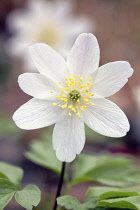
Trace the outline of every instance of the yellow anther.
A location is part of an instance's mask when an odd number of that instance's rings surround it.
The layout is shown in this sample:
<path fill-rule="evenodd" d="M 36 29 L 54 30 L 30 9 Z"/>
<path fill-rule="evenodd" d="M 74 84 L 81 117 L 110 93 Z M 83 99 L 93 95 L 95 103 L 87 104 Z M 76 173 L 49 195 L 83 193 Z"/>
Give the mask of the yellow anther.
<path fill-rule="evenodd" d="M 59 87 L 60 90 L 65 89 L 63 87 Z"/>
<path fill-rule="evenodd" d="M 81 76 L 80 79 L 81 83 L 83 80 L 83 78 Z"/>
<path fill-rule="evenodd" d="M 71 89 L 67 88 L 64 90 L 68 91 Z"/>
<path fill-rule="evenodd" d="M 79 76 L 78 74 L 78 78 L 81 78 L 80 74 Z"/>
<path fill-rule="evenodd" d="M 62 90 L 61 89 L 61 93 L 64 93 L 66 91 Z"/>
<path fill-rule="evenodd" d="M 54 93 L 53 89 L 52 91 L 51 89 L 50 93 Z"/>
<path fill-rule="evenodd" d="M 64 99 L 66 98 L 63 99 L 66 104 L 68 101 L 68 99 Z"/>
<path fill-rule="evenodd" d="M 85 90 L 85 92 L 89 92 L 89 89 L 88 86 Z"/>
<path fill-rule="evenodd" d="M 72 111 L 75 112 L 76 112 L 76 110 L 73 106 Z"/>
<path fill-rule="evenodd" d="M 69 77 L 66 77 L 67 82 L 69 79 Z"/>
<path fill-rule="evenodd" d="M 92 78 L 89 78 L 88 81 L 92 81 Z"/>
<path fill-rule="evenodd" d="M 60 96 L 56 96 L 56 98 L 60 99 L 61 97 Z"/>
<path fill-rule="evenodd" d="M 76 79 L 71 77 L 70 80 L 70 81 L 74 81 Z"/>
<path fill-rule="evenodd" d="M 69 105 L 68 108 L 71 109 L 72 107 L 72 105 Z"/>
<path fill-rule="evenodd" d="M 65 104 L 61 106 L 64 110 L 67 106 L 67 104 Z"/>
<path fill-rule="evenodd" d="M 80 100 L 78 98 L 77 103 L 80 104 Z"/>
<path fill-rule="evenodd" d="M 90 104 L 93 106 L 95 106 L 95 104 L 93 103 Z"/>
<path fill-rule="evenodd" d="M 69 85 L 69 82 L 67 81 L 64 83 L 67 85 Z"/>
<path fill-rule="evenodd" d="M 77 84 L 79 84 L 79 81 L 74 82 Z"/>
<path fill-rule="evenodd" d="M 66 96 L 67 95 L 63 95 L 61 96 L 65 98 Z"/>
<path fill-rule="evenodd" d="M 85 100 L 83 101 L 87 103 L 89 100 L 86 98 L 82 99 Z"/>
<path fill-rule="evenodd" d="M 88 85 L 91 85 L 91 83 L 89 82 L 85 83 Z"/>
<path fill-rule="evenodd" d="M 71 116 L 73 114 L 70 113 L 67 115 Z"/>
<path fill-rule="evenodd" d="M 76 74 L 71 75 L 74 77 L 76 77 Z"/>
<path fill-rule="evenodd" d="M 75 114 L 79 117 L 81 117 L 80 113 Z"/>
<path fill-rule="evenodd" d="M 58 84 L 62 84 L 63 83 L 59 81 Z"/>
<path fill-rule="evenodd" d="M 80 108 L 83 112 L 85 108 L 84 107 L 84 106 L 80 106 Z"/>
<path fill-rule="evenodd" d="M 82 107 L 86 108 L 88 106 L 85 105 Z"/>
<path fill-rule="evenodd" d="M 91 99 L 93 97 L 88 96 L 87 99 Z"/>
<path fill-rule="evenodd" d="M 51 105 L 56 106 L 57 106 L 57 103 L 54 103 Z"/>
<path fill-rule="evenodd" d="M 85 86 L 82 85 L 80 85 L 79 88 L 81 89 Z"/>

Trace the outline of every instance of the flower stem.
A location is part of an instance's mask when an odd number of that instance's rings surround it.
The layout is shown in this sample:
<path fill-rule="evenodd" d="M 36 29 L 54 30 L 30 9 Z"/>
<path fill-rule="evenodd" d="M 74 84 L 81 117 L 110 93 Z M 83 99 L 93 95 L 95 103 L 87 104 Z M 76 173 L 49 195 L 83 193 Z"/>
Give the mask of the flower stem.
<path fill-rule="evenodd" d="M 64 175 L 65 171 L 66 162 L 63 162 L 62 165 L 61 173 L 58 186 L 56 195 L 55 200 L 55 201 L 54 205 L 53 210 L 56 210 L 57 206 L 57 197 L 61 196 L 60 195 L 63 182 Z"/>

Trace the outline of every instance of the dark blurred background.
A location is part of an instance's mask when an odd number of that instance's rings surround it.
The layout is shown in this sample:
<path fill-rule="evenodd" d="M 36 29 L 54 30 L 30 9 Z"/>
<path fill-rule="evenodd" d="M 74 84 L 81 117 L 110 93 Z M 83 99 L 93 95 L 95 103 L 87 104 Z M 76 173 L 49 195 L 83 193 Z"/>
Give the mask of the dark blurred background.
<path fill-rule="evenodd" d="M 64 5 L 67 2 L 71 8 L 68 16 L 66 11 L 64 12 L 65 16 L 61 17 L 70 23 L 71 32 L 75 26 L 76 30 L 71 35 L 69 46 L 72 46 L 75 36 L 82 32 L 91 32 L 97 37 L 101 51 L 100 65 L 110 62 L 120 60 L 125 60 L 129 62 L 134 70 L 134 74 L 133 75 L 123 89 L 110 98 L 114 102 L 124 111 L 129 119 L 131 125 L 131 129 L 125 138 L 114 139 L 101 136 L 86 128 L 86 134 L 87 138 L 86 145 L 84 150 L 92 152 L 106 152 L 128 154 L 133 155 L 139 159 L 140 149 L 140 77 L 140 0 L 72 0 L 63 1 L 63 0 L 58 3 Z M 0 159 L 12 164 L 22 167 L 25 171 L 23 181 L 23 186 L 29 183 L 37 184 L 48 196 L 49 202 L 51 195 L 53 198 L 58 180 L 57 175 L 42 167 L 38 166 L 25 158 L 24 154 L 25 150 L 29 148 L 29 143 L 40 136 L 41 132 L 52 133 L 52 127 L 48 129 L 42 129 L 31 131 L 26 131 L 18 129 L 12 120 L 12 116 L 14 112 L 18 108 L 30 98 L 30 97 L 20 90 L 17 80 L 19 74 L 30 71 L 28 65 L 25 65 L 24 52 L 18 51 L 19 46 L 19 42 L 23 43 L 28 41 L 28 23 L 22 19 L 30 17 L 26 13 L 28 9 L 28 4 L 31 0 L 0 0 L 0 85 Z M 87 185 L 83 184 L 71 190 L 71 194 L 79 196 L 82 200 Z M 16 204 L 13 199 L 5 209 L 8 210 L 22 210 L 23 208 Z M 45 1 L 51 13 L 51 8 L 55 6 L 57 11 L 56 1 L 43 0 Z M 18 23 L 18 22 L 12 23 L 12 20 L 15 21 L 17 12 L 17 20 L 18 20 L 20 11 L 25 14 L 19 21 L 19 29 L 13 26 Z M 37 38 L 28 44 L 33 44 L 32 42 L 38 42 Z M 47 203 L 46 197 L 41 198 Z M 76 19 L 77 26 L 73 25 Z M 10 18 L 14 13 L 14 19 Z M 24 30 L 26 39 L 24 41 Z M 24 25 L 22 29 L 20 23 Z M 76 31 L 78 25 L 80 29 Z M 33 28 L 35 24 L 36 23 L 32 23 Z M 43 205 L 40 209 L 43 210 Z M 53 13 L 51 15 L 53 18 Z M 87 23 L 85 24 L 85 19 Z"/>

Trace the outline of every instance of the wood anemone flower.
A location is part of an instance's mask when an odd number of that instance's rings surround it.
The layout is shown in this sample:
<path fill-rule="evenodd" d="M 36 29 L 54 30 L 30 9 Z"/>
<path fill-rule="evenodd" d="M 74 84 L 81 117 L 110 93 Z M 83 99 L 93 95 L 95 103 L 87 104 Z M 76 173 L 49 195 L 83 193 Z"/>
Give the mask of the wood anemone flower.
<path fill-rule="evenodd" d="M 122 61 L 112 62 L 99 67 L 99 58 L 100 54 L 99 47 L 96 37 L 94 35 L 84 33 L 79 35 L 66 61 L 63 58 L 63 57 L 46 44 L 40 43 L 31 46 L 29 50 L 34 63 L 40 73 L 25 73 L 19 76 L 18 82 L 22 90 L 33 98 L 23 105 L 14 113 L 13 118 L 18 127 L 28 130 L 42 128 L 56 123 L 53 132 L 53 147 L 56 151 L 56 155 L 59 160 L 65 162 L 70 162 L 74 160 L 77 154 L 80 154 L 85 144 L 85 136 L 84 123 L 93 130 L 103 135 L 111 137 L 121 137 L 126 135 L 130 128 L 130 126 L 127 118 L 123 111 L 115 104 L 104 98 L 114 94 L 122 88 L 127 82 L 129 77 L 133 74 L 133 70 L 128 62 Z"/>

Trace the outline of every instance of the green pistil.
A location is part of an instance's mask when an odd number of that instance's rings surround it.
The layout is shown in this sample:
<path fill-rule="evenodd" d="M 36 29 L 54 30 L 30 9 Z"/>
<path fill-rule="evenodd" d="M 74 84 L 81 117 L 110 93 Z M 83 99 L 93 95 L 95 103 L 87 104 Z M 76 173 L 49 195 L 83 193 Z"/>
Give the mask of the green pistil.
<path fill-rule="evenodd" d="M 73 90 L 69 93 L 69 96 L 72 101 L 77 101 L 80 97 L 81 99 L 81 95 L 80 92 L 75 89 Z"/>

